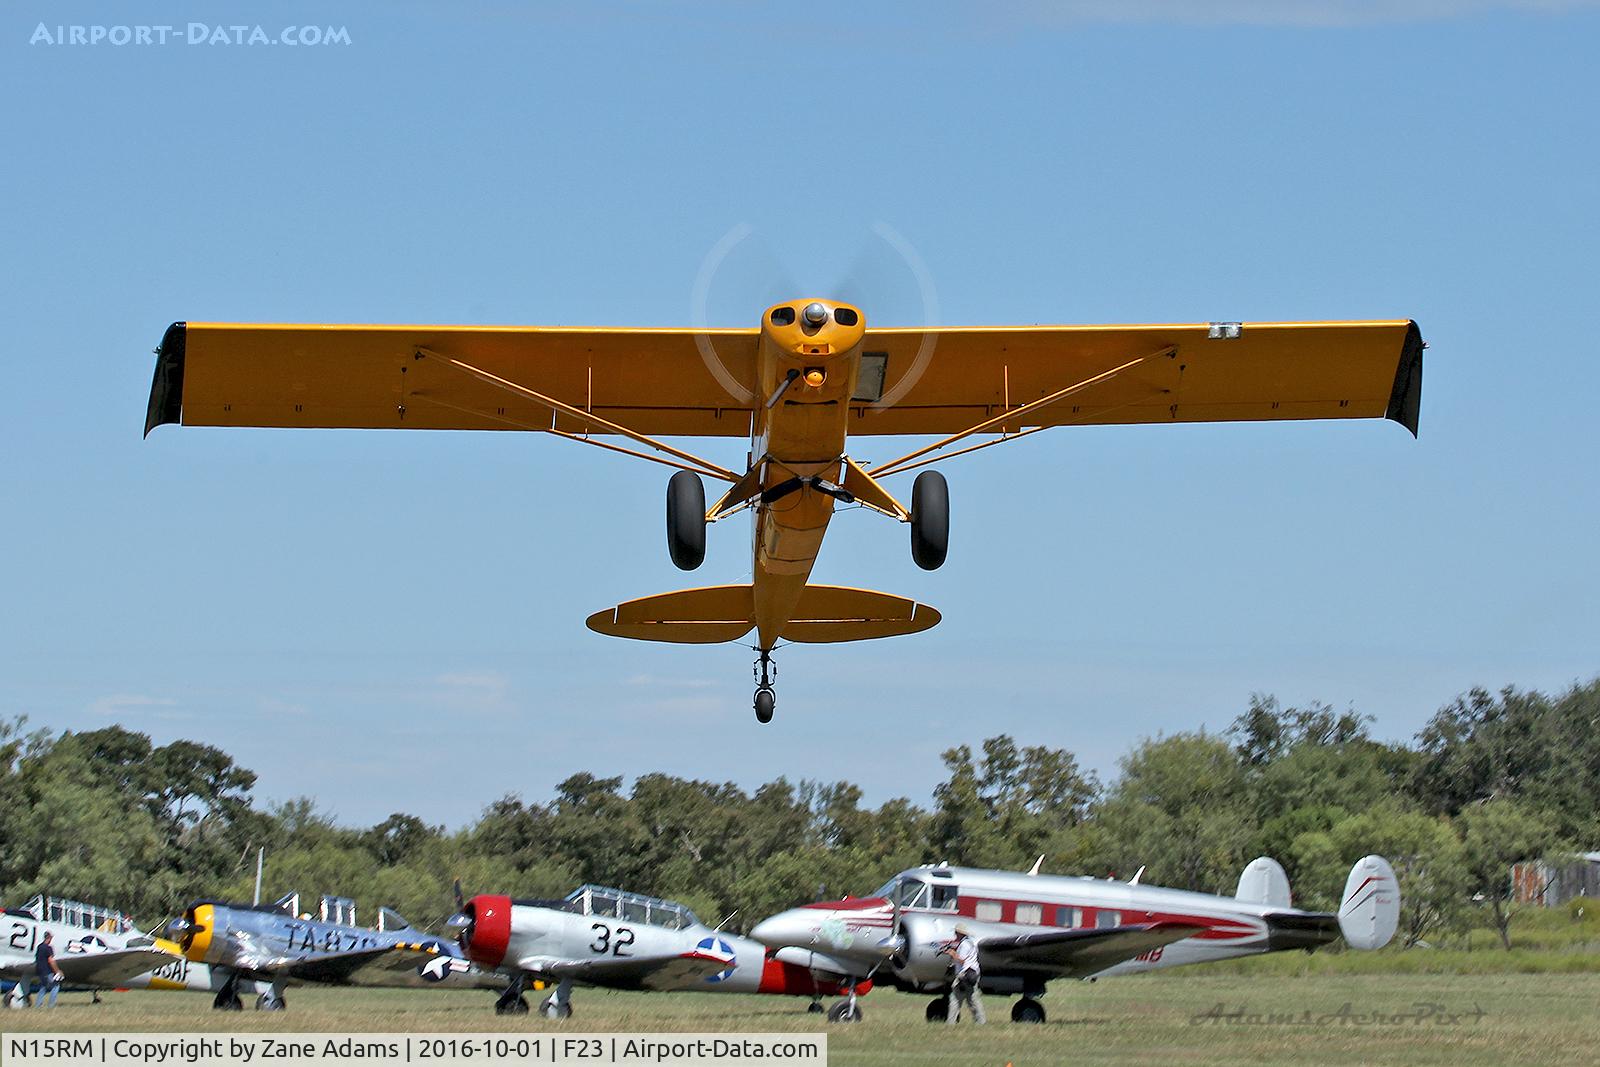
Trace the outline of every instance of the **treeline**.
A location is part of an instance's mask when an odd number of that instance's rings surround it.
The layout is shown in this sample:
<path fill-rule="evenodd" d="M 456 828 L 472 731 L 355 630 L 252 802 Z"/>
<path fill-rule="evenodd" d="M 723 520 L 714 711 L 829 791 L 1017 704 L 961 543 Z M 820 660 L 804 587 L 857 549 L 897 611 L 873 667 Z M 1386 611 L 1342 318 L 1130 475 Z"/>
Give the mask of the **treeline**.
<path fill-rule="evenodd" d="M 1145 739 L 1122 760 L 1115 780 L 1102 785 L 1067 750 L 1020 746 L 1007 735 L 944 752 L 945 775 L 927 808 L 903 798 L 865 808 L 857 785 L 779 778 L 748 793 L 735 785 L 645 774 L 625 790 L 622 778 L 579 773 L 558 784 L 548 803 L 508 796 L 490 804 L 474 824 L 454 833 L 399 812 L 370 829 L 340 826 L 304 798 L 263 810 L 252 803 L 255 775 L 216 748 L 185 740 L 162 746 L 120 727 L 51 736 L 20 719 L 0 723 L 0 900 L 11 906 L 40 891 L 113 905 L 153 923 L 198 897 L 250 898 L 256 847 L 268 849 L 268 897 L 293 889 L 355 896 L 368 910 L 387 903 L 421 923 L 436 923 L 450 911 L 450 882 L 459 876 L 466 891 L 556 897 L 587 880 L 680 899 L 713 924 L 732 914 L 731 929 L 745 929 L 768 913 L 820 897 L 868 892 L 897 870 L 927 861 L 1024 869 L 1042 854 L 1046 872 L 1128 877 L 1143 866 L 1147 882 L 1229 894 L 1248 860 L 1265 853 L 1285 864 L 1300 906 L 1332 908 L 1352 860 L 1377 851 L 1396 864 L 1406 898 L 1401 927 L 1407 943 L 1489 921 L 1510 941 L 1509 868 L 1513 862 L 1600 847 L 1600 679 L 1556 696 L 1507 689 L 1496 695 L 1476 690 L 1440 710 L 1410 745 L 1375 741 L 1368 717 L 1319 705 L 1295 709 L 1258 696 L 1224 733 L 1193 732 Z"/>

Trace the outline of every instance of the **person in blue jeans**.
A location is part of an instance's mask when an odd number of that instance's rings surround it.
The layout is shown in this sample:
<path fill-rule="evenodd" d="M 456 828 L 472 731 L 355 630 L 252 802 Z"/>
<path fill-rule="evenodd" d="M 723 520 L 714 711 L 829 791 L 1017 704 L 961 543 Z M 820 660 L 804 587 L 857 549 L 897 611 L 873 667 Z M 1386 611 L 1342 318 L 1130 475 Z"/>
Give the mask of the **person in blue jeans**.
<path fill-rule="evenodd" d="M 53 935 L 46 931 L 36 952 L 36 973 L 40 983 L 39 993 L 34 1002 L 35 1007 L 47 1006 L 54 1007 L 64 975 L 55 959 L 55 951 L 52 944 Z"/>

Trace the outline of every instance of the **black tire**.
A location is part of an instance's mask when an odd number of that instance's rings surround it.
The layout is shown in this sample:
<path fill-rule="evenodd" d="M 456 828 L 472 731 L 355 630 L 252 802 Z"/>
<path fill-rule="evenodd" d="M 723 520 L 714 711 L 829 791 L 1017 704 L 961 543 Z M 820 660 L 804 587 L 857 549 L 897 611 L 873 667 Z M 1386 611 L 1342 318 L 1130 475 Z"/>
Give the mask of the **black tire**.
<path fill-rule="evenodd" d="M 772 690 L 763 688 L 756 691 L 754 699 L 754 710 L 758 722 L 765 724 L 771 722 L 775 711 L 775 695 Z"/>
<path fill-rule="evenodd" d="M 820 1002 L 814 1001 L 808 1005 L 807 1010 L 808 1014 L 823 1014 L 826 1010 Z"/>
<path fill-rule="evenodd" d="M 571 1002 L 559 1004 L 545 1004 L 541 1005 L 540 1013 L 544 1018 L 562 1020 L 570 1018 L 572 1014 Z"/>
<path fill-rule="evenodd" d="M 1011 1018 L 1014 1023 L 1027 1024 L 1043 1024 L 1046 1020 L 1046 1014 L 1044 1008 L 1038 1001 L 1028 997 L 1024 997 L 1016 1002 L 1011 1008 Z"/>
<path fill-rule="evenodd" d="M 925 471 L 916 478 L 913 486 L 911 516 L 911 545 L 913 559 L 920 568 L 931 571 L 940 567 L 946 559 L 948 548 L 949 520 L 949 503 L 947 483 L 943 475 L 936 471 Z"/>
<path fill-rule="evenodd" d="M 934 1023 L 944 1023 L 948 1021 L 948 997 L 940 996 L 930 1001 L 925 1011 L 926 1022 Z"/>
<path fill-rule="evenodd" d="M 837 1002 L 828 1012 L 828 1022 L 833 1023 L 850 1023 L 862 1021 L 863 1013 L 858 1006 L 853 1006 L 848 999 Z"/>
<path fill-rule="evenodd" d="M 702 564 L 705 555 L 706 535 L 706 507 L 703 483 L 698 475 L 689 471 L 678 471 L 669 481 L 667 496 L 667 537 L 669 553 L 674 564 L 682 570 L 694 570 Z"/>
<path fill-rule="evenodd" d="M 242 1002 L 241 998 L 234 996 L 235 997 L 214 1001 L 214 1009 L 224 1011 L 242 1011 Z"/>

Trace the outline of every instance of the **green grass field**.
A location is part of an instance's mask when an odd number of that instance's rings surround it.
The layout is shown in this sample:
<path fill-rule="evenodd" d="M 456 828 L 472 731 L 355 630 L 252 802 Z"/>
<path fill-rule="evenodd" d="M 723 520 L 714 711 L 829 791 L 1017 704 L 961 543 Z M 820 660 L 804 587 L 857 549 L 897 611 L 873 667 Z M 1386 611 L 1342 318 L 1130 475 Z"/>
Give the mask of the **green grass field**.
<path fill-rule="evenodd" d="M 927 999 L 880 990 L 863 999 L 864 1022 L 836 1026 L 806 1012 L 804 1000 L 708 994 L 635 994 L 577 990 L 572 1021 L 495 1017 L 490 993 L 299 988 L 290 990 L 290 1009 L 283 1014 L 213 1013 L 205 995 L 152 992 L 113 993 L 94 1006 L 85 994 L 66 995 L 54 1011 L 27 1009 L 0 1012 L 0 1031 L 41 1030 L 562 1031 L 827 1031 L 831 1062 L 837 1065 L 982 1065 L 1024 1067 L 1085 1063 L 1219 1064 L 1260 1063 L 1486 1064 L 1595 1063 L 1594 1022 L 1600 1002 L 1600 974 L 1417 975 L 1226 973 L 1195 968 L 1166 976 L 1112 979 L 1096 983 L 1056 983 L 1045 1002 L 1051 1022 L 1036 1028 L 1009 1023 L 1009 999 L 986 998 L 992 1020 L 986 1028 L 933 1026 L 922 1020 Z M 1454 1015 L 1483 1010 L 1481 1018 L 1378 1024 L 1330 1021 L 1229 1024 L 1195 1020 L 1214 1009 L 1290 1017 L 1412 1013 L 1420 1003 Z"/>

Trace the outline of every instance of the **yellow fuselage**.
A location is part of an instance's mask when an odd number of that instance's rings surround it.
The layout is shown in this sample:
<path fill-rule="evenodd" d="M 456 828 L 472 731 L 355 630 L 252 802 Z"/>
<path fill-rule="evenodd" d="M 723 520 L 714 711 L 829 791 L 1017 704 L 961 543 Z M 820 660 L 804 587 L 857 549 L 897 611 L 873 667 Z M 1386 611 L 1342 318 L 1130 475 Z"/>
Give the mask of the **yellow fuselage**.
<path fill-rule="evenodd" d="M 838 486 L 844 481 L 843 460 L 850 402 L 857 385 L 865 321 L 858 308 L 834 302 L 805 300 L 778 305 L 764 313 L 758 360 L 758 404 L 752 426 L 752 463 L 763 464 L 762 489 L 770 492 L 797 478 L 819 477 Z M 754 536 L 753 595 L 755 621 L 761 648 L 772 649 L 790 619 L 816 561 L 836 500 L 808 484 L 757 508 Z M 828 310 L 824 323 L 808 324 L 803 311 L 816 303 Z M 770 407 L 767 403 L 793 371 L 799 374 Z"/>

